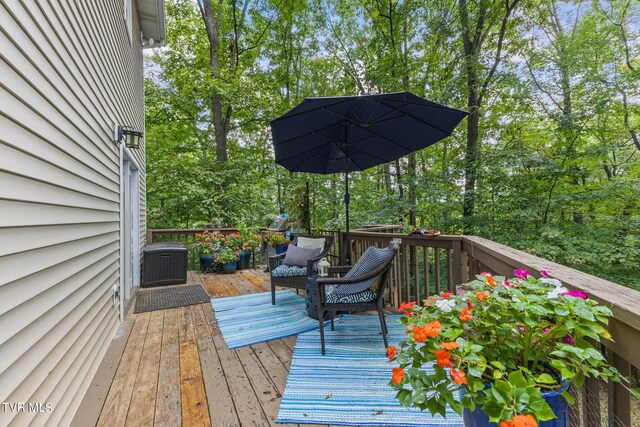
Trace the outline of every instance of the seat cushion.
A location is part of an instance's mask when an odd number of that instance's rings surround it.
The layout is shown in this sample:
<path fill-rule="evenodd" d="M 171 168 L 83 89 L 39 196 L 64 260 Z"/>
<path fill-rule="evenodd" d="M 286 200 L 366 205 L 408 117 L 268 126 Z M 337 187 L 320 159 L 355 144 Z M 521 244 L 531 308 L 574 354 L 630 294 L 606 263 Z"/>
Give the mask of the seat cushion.
<path fill-rule="evenodd" d="M 320 254 L 322 250 L 317 248 L 313 249 L 309 249 L 298 247 L 292 244 L 289 244 L 283 263 L 290 266 L 295 266 L 306 267 L 307 261 L 316 257 Z"/>
<path fill-rule="evenodd" d="M 324 248 L 325 242 L 325 238 L 318 238 L 298 237 L 296 243 L 299 248 L 312 249 L 320 249 L 321 252 Z"/>
<path fill-rule="evenodd" d="M 291 266 L 284 264 L 276 268 L 271 272 L 271 276 L 276 277 L 286 277 L 303 276 L 307 276 L 307 267 Z"/>
<path fill-rule="evenodd" d="M 343 278 L 348 279 L 353 279 L 368 274 L 388 261 L 390 257 L 394 255 L 394 250 L 385 248 L 383 249 L 371 246 L 364 252 L 351 269 L 347 272 Z M 378 288 L 381 277 L 380 276 L 352 283 L 345 285 L 341 285 L 337 286 L 334 292 L 340 294 L 352 294 L 361 292 L 367 289 L 369 289 L 375 292 Z"/>
<path fill-rule="evenodd" d="M 377 293 L 372 291 L 367 290 L 362 292 L 350 294 L 338 294 L 334 292 L 326 296 L 326 301 L 328 304 L 345 303 L 357 303 L 370 302 L 375 300 L 377 296 Z"/>

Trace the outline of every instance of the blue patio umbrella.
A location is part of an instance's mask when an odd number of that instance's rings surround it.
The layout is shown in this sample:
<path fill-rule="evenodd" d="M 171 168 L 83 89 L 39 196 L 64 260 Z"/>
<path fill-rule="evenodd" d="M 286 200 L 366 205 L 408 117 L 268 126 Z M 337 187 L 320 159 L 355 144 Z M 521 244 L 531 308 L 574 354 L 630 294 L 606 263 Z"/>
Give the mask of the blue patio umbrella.
<path fill-rule="evenodd" d="M 323 174 L 345 172 L 346 238 L 349 242 L 349 172 L 363 170 L 392 161 L 433 144 L 450 135 L 453 130 L 468 113 L 426 100 L 409 92 L 353 96 L 306 98 L 297 106 L 282 116 L 271 121 L 271 127 L 276 162 L 292 172 L 305 172 Z M 346 259 L 350 264 L 350 248 L 347 244 Z"/>

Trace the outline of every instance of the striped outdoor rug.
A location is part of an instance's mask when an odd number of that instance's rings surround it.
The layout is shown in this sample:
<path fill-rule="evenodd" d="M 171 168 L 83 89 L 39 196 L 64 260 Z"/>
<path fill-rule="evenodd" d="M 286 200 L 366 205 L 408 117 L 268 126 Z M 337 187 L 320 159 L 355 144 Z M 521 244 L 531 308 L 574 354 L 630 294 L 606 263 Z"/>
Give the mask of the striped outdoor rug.
<path fill-rule="evenodd" d="M 289 290 L 276 291 L 276 305 L 271 305 L 271 293 L 269 292 L 216 299 L 211 299 L 215 316 L 224 339 L 230 349 L 286 337 L 319 328 L 319 322 L 307 316 L 304 298 Z"/>
<path fill-rule="evenodd" d="M 325 334 L 326 355 L 322 357 L 319 332 L 315 331 L 299 334 L 295 348 L 289 374 L 276 421 L 280 423 L 322 424 L 364 426 L 420 426 L 424 427 L 439 426 L 458 427 L 463 426 L 461 416 L 449 409 L 446 420 L 439 416 L 432 417 L 428 411 L 423 412 L 413 407 L 402 407 L 395 398 L 396 391 L 388 386 L 392 369 L 398 364 L 389 362 L 386 354 L 377 315 L 345 315 L 336 321 L 335 331 L 327 330 Z M 389 343 L 396 343 L 404 339 L 404 330 L 397 321 L 398 315 L 388 315 Z"/>

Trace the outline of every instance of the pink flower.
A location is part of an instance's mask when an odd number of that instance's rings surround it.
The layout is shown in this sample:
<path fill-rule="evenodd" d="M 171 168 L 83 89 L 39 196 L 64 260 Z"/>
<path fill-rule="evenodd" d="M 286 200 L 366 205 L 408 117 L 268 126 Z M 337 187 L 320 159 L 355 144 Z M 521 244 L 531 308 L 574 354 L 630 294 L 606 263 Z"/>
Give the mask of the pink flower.
<path fill-rule="evenodd" d="M 489 275 L 493 275 L 489 272 L 481 272 L 480 275 L 486 276 Z"/>
<path fill-rule="evenodd" d="M 506 279 L 503 283 L 504 286 L 508 288 L 511 288 L 511 285 L 509 281 L 507 280 Z"/>
<path fill-rule="evenodd" d="M 529 274 L 528 270 L 524 269 L 517 269 L 515 270 L 514 271 L 514 275 L 519 278 L 524 279 L 526 279 Z"/>
<path fill-rule="evenodd" d="M 548 272 L 545 270 L 540 270 L 541 277 L 542 276 L 546 278 L 550 277 L 549 276 Z"/>
<path fill-rule="evenodd" d="M 563 336 L 562 341 L 563 343 L 568 344 L 572 346 L 575 346 L 575 342 L 572 336 L 568 335 L 564 337 Z"/>
<path fill-rule="evenodd" d="M 566 292 L 561 294 L 562 295 L 564 295 L 579 298 L 584 299 L 588 299 L 588 295 L 586 292 L 578 290 L 570 290 Z"/>

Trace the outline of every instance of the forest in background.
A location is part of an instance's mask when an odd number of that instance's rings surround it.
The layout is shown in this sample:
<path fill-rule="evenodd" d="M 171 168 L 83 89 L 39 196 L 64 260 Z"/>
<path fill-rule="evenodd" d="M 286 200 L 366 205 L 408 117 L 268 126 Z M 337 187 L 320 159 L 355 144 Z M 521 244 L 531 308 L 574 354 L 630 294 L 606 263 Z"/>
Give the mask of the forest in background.
<path fill-rule="evenodd" d="M 302 229 L 301 197 L 308 181 L 312 227 L 344 229 L 344 176 L 290 173 L 274 163 L 268 124 L 307 97 L 409 91 L 427 99 L 471 112 L 451 137 L 398 161 L 353 174 L 351 186 L 351 228 L 364 224 L 401 224 L 440 229 L 443 233 L 478 235 L 640 290 L 640 4 L 638 0 L 587 1 L 528 0 L 167 0 L 167 45 L 145 57 L 145 68 L 148 228 L 195 228 L 209 223 L 266 225 L 282 205 Z"/>

